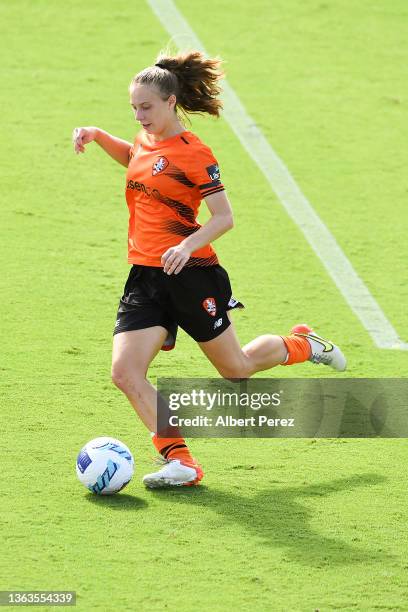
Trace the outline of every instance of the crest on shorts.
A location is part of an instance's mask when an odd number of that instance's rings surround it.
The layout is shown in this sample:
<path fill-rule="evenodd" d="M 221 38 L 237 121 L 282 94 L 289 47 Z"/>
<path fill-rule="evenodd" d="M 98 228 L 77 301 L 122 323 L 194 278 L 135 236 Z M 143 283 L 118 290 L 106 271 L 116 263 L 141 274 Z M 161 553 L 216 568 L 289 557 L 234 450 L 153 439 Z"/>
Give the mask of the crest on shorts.
<path fill-rule="evenodd" d="M 215 298 L 211 297 L 209 297 L 204 300 L 203 299 L 202 305 L 205 310 L 212 316 L 215 317 L 216 313 L 216 303 Z"/>
<path fill-rule="evenodd" d="M 152 175 L 155 176 L 159 173 L 163 171 L 168 165 L 169 163 L 166 157 L 162 156 L 161 156 L 153 163 L 152 170 Z"/>

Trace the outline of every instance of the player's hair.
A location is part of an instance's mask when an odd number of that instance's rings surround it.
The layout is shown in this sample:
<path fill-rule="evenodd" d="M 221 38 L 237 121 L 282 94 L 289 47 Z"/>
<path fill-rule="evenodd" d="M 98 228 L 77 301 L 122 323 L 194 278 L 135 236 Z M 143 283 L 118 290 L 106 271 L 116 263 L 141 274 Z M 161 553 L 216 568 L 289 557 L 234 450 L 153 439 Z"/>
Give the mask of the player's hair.
<path fill-rule="evenodd" d="M 196 113 L 201 114 L 206 113 L 219 117 L 223 107 L 221 101 L 216 97 L 222 92 L 218 82 L 225 74 L 220 68 L 222 60 L 218 58 L 207 59 L 200 51 L 191 50 L 172 55 L 165 51 L 160 52 L 154 65 L 146 68 L 134 76 L 130 84 L 131 89 L 136 83 L 151 85 L 157 89 L 163 100 L 167 100 L 170 95 L 174 94 L 177 100 L 175 110 L 179 109 L 184 113 Z"/>

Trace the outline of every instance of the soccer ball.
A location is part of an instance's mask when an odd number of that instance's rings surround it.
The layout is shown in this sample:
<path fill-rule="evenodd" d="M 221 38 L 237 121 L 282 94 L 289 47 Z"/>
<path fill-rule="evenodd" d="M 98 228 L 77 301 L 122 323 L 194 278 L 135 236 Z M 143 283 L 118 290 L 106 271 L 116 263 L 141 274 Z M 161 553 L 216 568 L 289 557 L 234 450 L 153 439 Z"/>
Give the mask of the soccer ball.
<path fill-rule="evenodd" d="M 77 458 L 76 469 L 77 475 L 82 484 L 92 492 L 99 495 L 111 495 L 121 490 L 128 484 L 132 477 L 134 470 L 134 460 L 132 454 L 127 446 L 120 441 L 116 439 L 108 437 L 99 437 L 87 443 L 80 451 Z"/>

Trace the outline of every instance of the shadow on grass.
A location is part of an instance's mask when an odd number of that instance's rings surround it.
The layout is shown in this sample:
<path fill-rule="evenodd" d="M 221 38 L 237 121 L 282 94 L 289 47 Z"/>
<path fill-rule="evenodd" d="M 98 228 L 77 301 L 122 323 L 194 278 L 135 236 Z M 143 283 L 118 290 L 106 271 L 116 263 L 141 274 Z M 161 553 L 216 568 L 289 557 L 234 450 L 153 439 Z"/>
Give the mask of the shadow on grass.
<path fill-rule="evenodd" d="M 101 507 L 106 507 L 110 509 L 122 511 L 131 511 L 140 510 L 148 507 L 148 503 L 143 499 L 132 495 L 121 493 L 114 495 L 96 495 L 92 493 L 86 493 L 85 497 L 86 501 L 97 505 Z"/>
<path fill-rule="evenodd" d="M 386 560 L 396 560 L 394 556 L 384 552 L 379 547 L 359 547 L 358 542 L 364 539 L 364 535 L 357 528 L 361 523 L 360 511 L 358 507 L 358 496 L 356 496 L 356 532 L 352 539 L 357 544 L 351 545 L 342 540 L 342 526 L 336 517 L 329 517 L 324 527 L 325 531 L 330 529 L 334 536 L 329 537 L 315 531 L 310 527 L 309 522 L 313 515 L 313 511 L 299 502 L 300 497 L 324 497 L 337 492 L 349 491 L 351 496 L 356 488 L 376 485 L 385 481 L 385 477 L 375 474 L 362 474 L 307 486 L 291 487 L 276 486 L 261 490 L 251 496 L 208 488 L 204 485 L 192 488 L 168 489 L 154 490 L 153 494 L 157 495 L 173 504 L 185 504 L 200 505 L 221 515 L 224 521 L 240 525 L 244 533 L 259 537 L 265 546 L 287 549 L 283 561 L 295 561 L 309 566 L 318 567 L 341 565 L 382 563 Z M 353 529 L 353 517 L 347 527 Z"/>

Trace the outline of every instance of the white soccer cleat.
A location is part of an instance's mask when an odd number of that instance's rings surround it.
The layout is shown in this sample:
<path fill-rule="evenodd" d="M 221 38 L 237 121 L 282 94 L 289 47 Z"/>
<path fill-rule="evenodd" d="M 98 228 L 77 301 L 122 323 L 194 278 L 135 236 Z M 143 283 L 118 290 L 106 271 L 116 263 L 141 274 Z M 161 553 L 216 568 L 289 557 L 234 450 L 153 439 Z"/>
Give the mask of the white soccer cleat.
<path fill-rule="evenodd" d="M 334 344 L 330 341 L 324 339 L 314 333 L 312 329 L 305 324 L 301 324 L 296 326 L 291 330 L 294 335 L 302 336 L 307 339 L 311 347 L 311 355 L 309 359 L 312 363 L 326 365 L 338 371 L 345 371 L 347 364 L 346 359 L 339 347 Z"/>
<path fill-rule="evenodd" d="M 143 482 L 147 488 L 162 488 L 176 486 L 189 486 L 197 484 L 203 478 L 203 472 L 200 466 L 197 465 L 193 467 L 185 465 L 178 459 L 174 459 L 169 461 L 158 471 L 154 473 L 148 474 L 143 477 Z"/>

